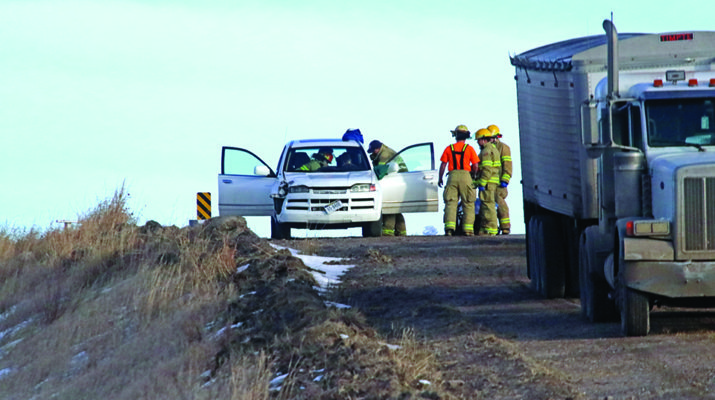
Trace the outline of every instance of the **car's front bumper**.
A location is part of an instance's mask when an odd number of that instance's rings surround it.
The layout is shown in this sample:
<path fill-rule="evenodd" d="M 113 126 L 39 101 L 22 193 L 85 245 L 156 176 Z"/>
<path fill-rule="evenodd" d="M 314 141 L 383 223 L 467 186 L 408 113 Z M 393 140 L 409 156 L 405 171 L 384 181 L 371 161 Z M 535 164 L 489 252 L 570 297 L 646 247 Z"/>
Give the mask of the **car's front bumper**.
<path fill-rule="evenodd" d="M 282 204 L 281 211 L 277 216 L 278 223 L 296 224 L 307 224 L 311 225 L 330 224 L 344 224 L 357 226 L 363 223 L 378 221 L 381 216 L 381 199 L 378 193 L 372 192 L 366 193 L 348 193 L 341 195 L 292 194 L 287 196 Z M 326 211 L 326 206 L 337 200 L 342 202 L 342 207 L 330 213 Z"/>

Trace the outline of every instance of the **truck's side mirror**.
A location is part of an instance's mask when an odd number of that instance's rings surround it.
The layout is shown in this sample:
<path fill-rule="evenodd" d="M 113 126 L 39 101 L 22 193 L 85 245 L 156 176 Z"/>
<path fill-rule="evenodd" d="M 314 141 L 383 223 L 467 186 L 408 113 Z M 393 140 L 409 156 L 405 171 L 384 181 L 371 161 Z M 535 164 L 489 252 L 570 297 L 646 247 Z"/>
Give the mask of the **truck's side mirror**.
<path fill-rule="evenodd" d="M 602 154 L 603 148 L 599 140 L 600 136 L 599 122 L 597 116 L 597 109 L 592 103 L 584 103 L 581 107 L 581 138 L 582 144 L 586 147 L 586 151 L 589 158 L 598 158 Z"/>

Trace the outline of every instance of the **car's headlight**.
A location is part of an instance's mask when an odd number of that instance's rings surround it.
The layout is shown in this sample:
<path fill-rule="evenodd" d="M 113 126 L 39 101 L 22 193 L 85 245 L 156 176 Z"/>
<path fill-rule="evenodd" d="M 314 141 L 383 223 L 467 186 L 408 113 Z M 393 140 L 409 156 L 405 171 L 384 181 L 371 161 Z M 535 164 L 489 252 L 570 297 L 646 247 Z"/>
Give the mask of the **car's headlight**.
<path fill-rule="evenodd" d="M 351 187 L 351 192 L 372 192 L 376 191 L 376 185 L 374 184 L 356 184 Z"/>
<path fill-rule="evenodd" d="M 288 189 L 288 193 L 309 193 L 310 191 L 309 187 L 304 185 L 300 185 L 296 186 L 290 186 Z"/>

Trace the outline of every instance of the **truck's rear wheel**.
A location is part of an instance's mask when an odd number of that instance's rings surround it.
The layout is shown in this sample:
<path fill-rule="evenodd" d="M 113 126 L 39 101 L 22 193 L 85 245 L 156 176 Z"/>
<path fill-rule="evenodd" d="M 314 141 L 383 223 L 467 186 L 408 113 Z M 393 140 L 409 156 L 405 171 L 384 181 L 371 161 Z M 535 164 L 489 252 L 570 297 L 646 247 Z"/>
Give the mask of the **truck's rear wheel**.
<path fill-rule="evenodd" d="M 564 256 L 564 239 L 556 218 L 549 215 L 542 215 L 537 234 L 539 239 L 539 247 L 541 252 L 542 294 L 547 298 L 563 298 L 565 294 L 566 282 L 566 278 Z"/>
<path fill-rule="evenodd" d="M 527 249 L 528 255 L 527 259 L 528 265 L 528 274 L 530 278 L 531 286 L 532 290 L 540 293 L 541 287 L 541 274 L 536 253 L 538 246 L 538 236 L 536 232 L 536 229 L 538 221 L 536 216 L 535 216 L 531 218 L 530 217 L 527 228 Z"/>
<path fill-rule="evenodd" d="M 564 297 L 565 291 L 565 277 L 563 257 L 560 252 L 563 246 L 556 221 L 553 217 L 546 215 L 535 215 L 529 220 L 528 233 L 528 253 L 529 273 L 532 288 L 546 298 L 557 298 Z"/>
<path fill-rule="evenodd" d="M 581 308 L 581 313 L 583 317 L 592 322 L 606 322 L 615 320 L 618 314 L 614 301 L 608 297 L 609 287 L 605 280 L 595 273 L 596 268 L 602 267 L 604 261 L 597 256 L 597 251 L 595 234 L 597 227 L 589 227 L 581 235 L 579 250 L 579 277 Z"/>
<path fill-rule="evenodd" d="M 650 322 L 649 318 L 650 308 L 650 304 L 647 295 L 627 287 L 619 283 L 619 297 L 621 320 L 621 326 L 622 334 L 626 336 L 644 336 L 648 334 L 650 330 Z"/>

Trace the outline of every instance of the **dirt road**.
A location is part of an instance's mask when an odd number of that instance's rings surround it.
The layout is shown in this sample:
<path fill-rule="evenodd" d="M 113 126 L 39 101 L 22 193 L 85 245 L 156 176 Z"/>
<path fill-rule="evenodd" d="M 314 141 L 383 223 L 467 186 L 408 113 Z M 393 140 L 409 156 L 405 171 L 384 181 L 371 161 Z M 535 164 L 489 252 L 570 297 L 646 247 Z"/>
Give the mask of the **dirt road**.
<path fill-rule="evenodd" d="M 385 335 L 398 335 L 403 329 L 413 329 L 433 350 L 441 365 L 444 378 L 457 397 L 504 399 L 715 399 L 715 312 L 711 310 L 655 310 L 652 316 L 652 334 L 641 338 L 621 338 L 619 323 L 590 324 L 581 318 L 578 299 L 545 300 L 530 290 L 527 277 L 523 234 L 505 237 L 485 238 L 422 236 L 387 238 L 329 238 L 286 241 L 281 244 L 316 254 L 349 259 L 356 266 L 347 272 L 338 291 L 338 300 L 359 308 L 367 317 L 370 324 Z"/>

